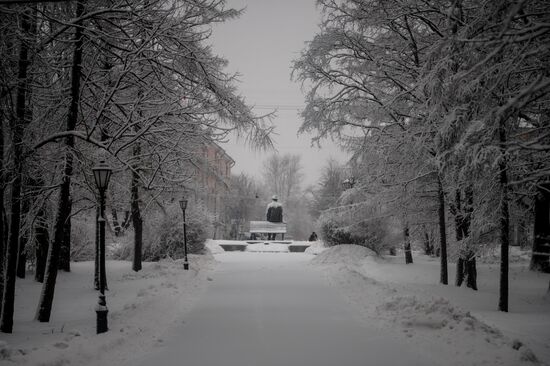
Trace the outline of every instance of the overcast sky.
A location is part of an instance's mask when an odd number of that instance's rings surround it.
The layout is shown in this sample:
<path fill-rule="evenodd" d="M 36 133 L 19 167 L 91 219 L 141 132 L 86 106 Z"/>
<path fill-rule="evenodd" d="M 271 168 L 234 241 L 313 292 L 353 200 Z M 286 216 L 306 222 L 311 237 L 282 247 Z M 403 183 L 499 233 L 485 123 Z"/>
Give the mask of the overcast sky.
<path fill-rule="evenodd" d="M 304 173 L 303 188 L 318 182 L 322 168 L 330 156 L 344 163 L 346 156 L 330 141 L 323 141 L 321 149 L 311 146 L 311 136 L 296 135 L 301 123 L 299 111 L 304 105 L 304 97 L 299 84 L 290 80 L 291 62 L 298 57 L 306 42 L 312 39 L 318 28 L 320 16 L 313 0 L 228 0 L 228 5 L 235 8 L 246 8 L 245 13 L 239 18 L 215 27 L 213 37 L 214 52 L 230 61 L 228 72 L 239 72 L 241 82 L 238 86 L 241 94 L 246 98 L 248 104 L 256 106 L 256 114 L 264 114 L 279 106 L 277 116 L 273 121 L 276 127 L 275 144 L 278 153 L 300 154 Z M 237 161 L 233 173 L 244 172 L 257 178 L 261 177 L 262 163 L 270 154 L 257 153 L 244 146 L 242 141 L 232 141 L 221 146 Z"/>

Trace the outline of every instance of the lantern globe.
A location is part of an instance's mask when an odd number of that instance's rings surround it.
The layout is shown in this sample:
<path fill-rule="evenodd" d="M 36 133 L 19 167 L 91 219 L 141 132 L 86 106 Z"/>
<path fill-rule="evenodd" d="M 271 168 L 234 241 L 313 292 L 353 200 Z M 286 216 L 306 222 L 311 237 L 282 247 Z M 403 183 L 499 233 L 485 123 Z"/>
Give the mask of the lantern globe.
<path fill-rule="evenodd" d="M 346 178 L 342 183 L 342 185 L 344 188 L 345 189 L 349 189 L 351 184 L 350 183 L 349 179 Z"/>
<path fill-rule="evenodd" d="M 186 200 L 188 199 L 182 198 L 180 201 L 179 199 L 179 203 L 182 210 L 186 210 L 188 201 Z"/>
<path fill-rule="evenodd" d="M 103 160 L 101 160 L 100 163 L 92 168 L 96 185 L 97 185 L 98 189 L 103 190 L 107 189 L 112 171 L 111 167 Z"/>
<path fill-rule="evenodd" d="M 354 187 L 356 182 L 356 178 L 354 176 L 350 176 L 352 177 L 346 178 L 342 183 L 342 187 L 343 185 L 344 189 L 350 189 Z"/>

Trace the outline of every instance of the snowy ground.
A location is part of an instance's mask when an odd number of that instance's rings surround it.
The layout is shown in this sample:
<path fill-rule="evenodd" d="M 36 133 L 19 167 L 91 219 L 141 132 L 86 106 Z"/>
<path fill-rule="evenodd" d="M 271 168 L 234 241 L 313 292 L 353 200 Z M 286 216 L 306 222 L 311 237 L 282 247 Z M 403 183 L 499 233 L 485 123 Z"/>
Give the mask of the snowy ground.
<path fill-rule="evenodd" d="M 522 261 L 510 265 L 510 313 L 496 311 L 498 299 L 498 264 L 478 264 L 478 292 L 452 285 L 444 286 L 439 284 L 439 259 L 416 254 L 412 265 L 405 265 L 402 256 L 378 259 L 368 249 L 356 246 L 339 246 L 324 251 L 311 262 L 326 269 L 326 275 L 334 286 L 338 287 L 362 315 L 365 322 L 377 322 L 380 327 L 393 329 L 418 348 L 424 349 L 443 364 L 452 365 L 504 365 L 537 364 L 537 360 L 543 364 L 550 364 L 550 298 L 546 292 L 550 275 L 532 272 L 527 269 L 528 262 Z M 455 267 L 449 264 L 449 282 L 453 283 Z"/>
<path fill-rule="evenodd" d="M 93 290 L 93 262 L 72 263 L 72 273 L 59 273 L 51 320 L 48 324 L 33 321 L 41 286 L 30 278 L 17 281 L 14 327 L 14 334 L 0 333 L 0 365 L 118 365 L 135 353 L 154 347 L 160 337 L 175 319 L 188 311 L 209 283 L 207 273 L 215 262 L 212 256 L 191 256 L 190 257 L 190 271 L 184 271 L 182 261 L 163 261 L 156 263 L 145 263 L 142 271 L 136 273 L 131 270 L 131 262 L 107 261 L 108 290 L 106 294 L 109 311 L 109 332 L 99 335 L 95 335 L 95 315 L 94 308 L 97 301 L 97 292 Z"/>
<path fill-rule="evenodd" d="M 432 364 L 457 365 L 519 365 L 550 364 L 550 299 L 546 293 L 550 275 L 527 271 L 527 262 L 519 259 L 510 266 L 510 314 L 496 311 L 498 296 L 498 264 L 478 264 L 478 291 L 438 284 L 438 259 L 415 255 L 415 264 L 405 265 L 401 256 L 383 259 L 376 258 L 365 248 L 354 246 L 341 246 L 325 250 L 317 241 L 304 253 L 286 253 L 285 244 L 250 244 L 245 252 L 224 253 L 218 242 L 209 240 L 208 246 L 215 256 L 191 256 L 191 271 L 183 271 L 181 261 L 167 261 L 145 264 L 144 271 L 133 273 L 128 262 L 109 261 L 107 265 L 109 290 L 107 294 L 110 332 L 100 335 L 95 334 L 95 307 L 97 293 L 92 288 L 92 262 L 74 263 L 72 273 L 60 273 L 51 323 L 40 323 L 32 321 L 41 287 L 31 279 L 18 280 L 14 334 L 0 334 L 0 365 L 113 365 L 144 361 L 143 355 L 157 353 L 168 343 L 167 334 L 175 334 L 189 318 L 191 327 L 202 328 L 193 314 L 205 315 L 211 306 L 201 307 L 217 294 L 211 291 L 225 286 L 220 275 L 230 281 L 232 274 L 257 276 L 256 282 L 266 281 L 281 291 L 286 287 L 270 282 L 274 274 L 285 273 L 289 280 L 301 270 L 305 281 L 309 278 L 314 288 L 322 289 L 316 278 L 333 288 L 326 294 L 332 308 L 343 302 L 348 311 L 362 328 L 385 340 L 377 355 L 387 353 L 390 360 L 395 350 L 414 350 L 410 364 L 418 363 L 426 355 Z M 307 305 L 308 309 L 299 309 L 306 303 L 290 298 L 280 302 L 285 308 L 269 308 L 274 314 L 289 307 L 305 317 L 292 320 L 297 324 L 302 321 L 316 328 L 313 314 L 318 314 L 322 320 L 327 307 Z M 272 319 L 271 337 L 285 332 L 270 314 L 266 319 Z M 290 286 L 292 297 L 307 293 L 307 282 L 301 282 L 302 289 Z M 252 326 L 262 325 L 259 309 L 255 309 Z M 324 344 L 304 343 L 307 348 L 322 349 Z M 217 352 L 220 345 L 204 344 L 212 352 Z M 450 281 L 454 278 L 454 265 L 449 265 Z M 256 304 L 261 306 L 264 296 L 258 295 Z M 243 301 L 235 290 L 233 301 Z M 337 293 L 343 301 L 338 301 L 329 293 Z M 272 341 L 285 343 L 285 338 L 276 338 Z M 291 319 L 283 314 L 283 323 Z M 269 305 L 278 304 L 275 298 Z"/>
<path fill-rule="evenodd" d="M 362 324 L 336 288 L 329 286 L 318 268 L 306 265 L 311 259 L 311 255 L 302 253 L 261 253 L 256 251 L 222 253 L 216 256 L 220 263 L 212 275 L 212 284 L 194 308 L 165 334 L 163 343 L 151 352 L 138 355 L 123 366 L 147 366 L 152 365 L 175 366 L 339 366 L 362 366 L 366 365 L 387 366 L 429 366 L 436 365 L 427 354 L 396 338 L 392 331 Z M 392 349 L 400 349 L 396 354 Z"/>

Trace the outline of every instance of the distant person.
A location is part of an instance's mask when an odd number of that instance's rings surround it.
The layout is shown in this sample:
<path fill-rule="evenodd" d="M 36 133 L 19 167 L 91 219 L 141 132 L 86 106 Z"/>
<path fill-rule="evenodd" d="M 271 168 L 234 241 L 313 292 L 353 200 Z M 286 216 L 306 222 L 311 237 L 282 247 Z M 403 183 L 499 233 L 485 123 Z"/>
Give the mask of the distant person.
<path fill-rule="evenodd" d="M 267 205 L 266 218 L 267 222 L 279 223 L 283 222 L 283 209 L 282 205 L 278 202 L 278 198 L 277 194 L 272 196 L 272 201 Z M 275 240 L 276 233 L 268 233 L 268 240 Z"/>
<path fill-rule="evenodd" d="M 313 241 L 317 241 L 318 239 L 318 237 L 316 233 L 314 232 L 312 232 L 308 240 L 308 241 L 312 242 Z"/>

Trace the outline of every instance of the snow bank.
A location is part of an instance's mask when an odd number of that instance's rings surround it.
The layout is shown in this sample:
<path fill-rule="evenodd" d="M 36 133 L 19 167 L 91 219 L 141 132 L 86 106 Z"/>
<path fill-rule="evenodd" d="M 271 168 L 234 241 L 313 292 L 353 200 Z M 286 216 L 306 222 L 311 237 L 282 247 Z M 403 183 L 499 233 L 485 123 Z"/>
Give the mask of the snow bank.
<path fill-rule="evenodd" d="M 422 327 L 434 329 L 440 329 L 449 326 L 451 329 L 462 322 L 468 330 L 480 330 L 485 333 L 502 337 L 501 332 L 496 329 L 485 324 L 474 317 L 468 312 L 462 310 L 450 304 L 448 300 L 440 297 L 436 297 L 426 300 L 419 299 L 415 296 L 396 296 L 385 302 L 377 307 L 378 314 L 387 313 L 391 314 L 393 319 L 398 319 L 404 326 L 411 327 Z"/>
<path fill-rule="evenodd" d="M 207 239 L 206 243 L 205 241 L 205 247 L 209 250 L 211 254 L 216 254 L 223 253 L 224 251 L 224 249 L 219 245 L 219 241 L 210 239 Z"/>
<path fill-rule="evenodd" d="M 328 248 L 317 255 L 311 262 L 318 265 L 323 264 L 359 265 L 367 258 L 371 258 L 376 257 L 376 253 L 370 249 L 362 246 L 352 244 L 348 245 L 338 245 Z"/>
<path fill-rule="evenodd" d="M 453 305 L 446 299 L 439 297 L 424 299 L 409 295 L 407 296 L 395 296 L 378 306 L 377 311 L 378 316 L 394 322 L 408 338 L 412 338 L 421 345 L 432 337 L 437 339 L 430 341 L 433 346 L 437 345 L 438 350 L 433 350 L 434 356 L 443 358 L 451 352 L 459 353 L 459 364 L 487 364 L 502 365 L 539 364 L 539 361 L 531 349 L 518 340 L 508 338 L 498 329 L 485 323 L 468 312 Z"/>
<path fill-rule="evenodd" d="M 319 241 L 307 242 L 311 245 L 305 251 L 305 253 L 310 254 L 317 255 L 328 249 L 322 241 L 318 240 Z"/>
<path fill-rule="evenodd" d="M 328 249 L 310 262 L 325 265 L 323 271 L 331 283 L 341 289 L 361 316 L 362 321 L 371 324 L 376 321 L 379 327 L 393 331 L 419 348 L 428 350 L 438 363 L 450 365 L 509 365 L 550 364 L 550 298 L 546 293 L 550 275 L 529 271 L 528 262 L 514 263 L 510 265 L 510 313 L 497 312 L 499 265 L 478 263 L 478 292 L 464 287 L 456 287 L 452 283 L 456 269 L 454 263 L 449 263 L 449 278 L 451 284 L 446 286 L 439 284 L 439 259 L 416 254 L 413 264 L 405 264 L 403 256 L 372 259 L 363 249 L 341 246 Z"/>

